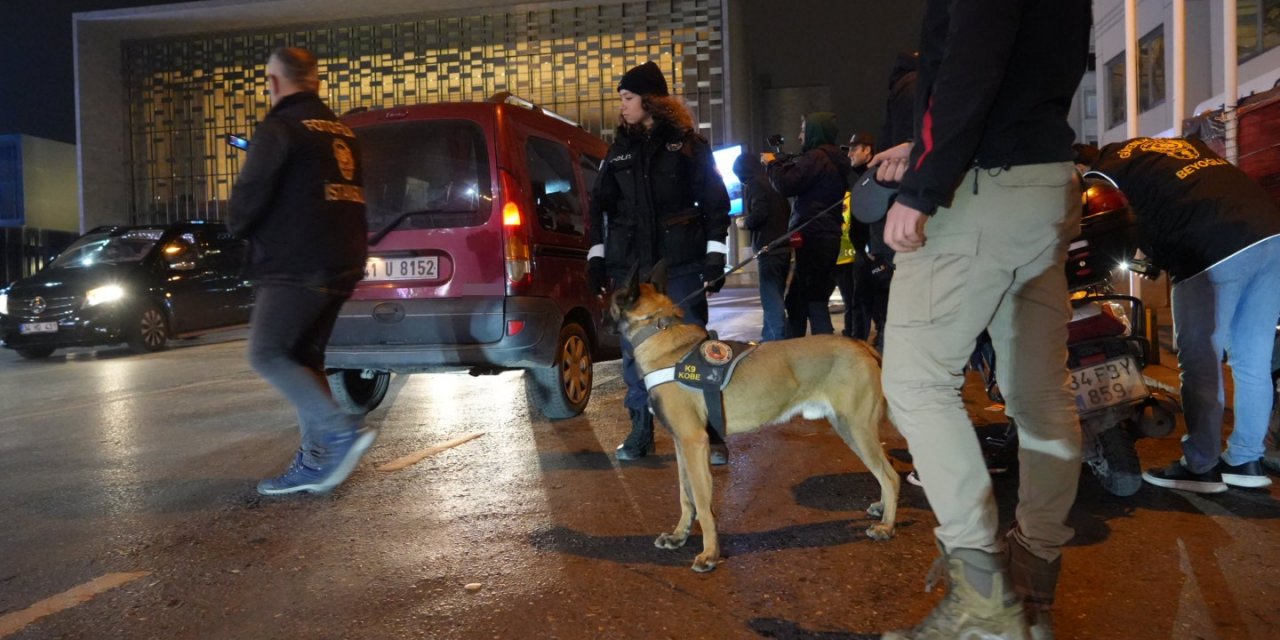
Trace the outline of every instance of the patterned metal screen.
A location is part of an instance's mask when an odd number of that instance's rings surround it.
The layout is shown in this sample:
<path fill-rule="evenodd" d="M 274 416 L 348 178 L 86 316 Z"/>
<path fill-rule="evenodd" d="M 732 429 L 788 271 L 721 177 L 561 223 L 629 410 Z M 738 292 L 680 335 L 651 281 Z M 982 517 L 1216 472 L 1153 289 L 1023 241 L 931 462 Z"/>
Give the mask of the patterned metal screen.
<path fill-rule="evenodd" d="M 726 134 L 721 0 L 661 0 L 471 16 L 422 17 L 375 24 L 345 24 L 162 41 L 131 41 L 124 45 L 134 221 L 142 222 L 222 217 L 243 154 L 223 143 L 227 133 L 248 134 L 269 109 L 265 72 L 265 59 L 278 45 L 304 46 L 319 56 L 323 97 L 338 114 L 357 107 L 377 108 L 416 103 L 483 100 L 500 91 L 508 91 L 568 117 L 609 140 L 617 121 L 616 82 L 626 69 L 650 59 L 661 65 L 674 93 L 686 98 L 702 134 L 718 146 Z"/>

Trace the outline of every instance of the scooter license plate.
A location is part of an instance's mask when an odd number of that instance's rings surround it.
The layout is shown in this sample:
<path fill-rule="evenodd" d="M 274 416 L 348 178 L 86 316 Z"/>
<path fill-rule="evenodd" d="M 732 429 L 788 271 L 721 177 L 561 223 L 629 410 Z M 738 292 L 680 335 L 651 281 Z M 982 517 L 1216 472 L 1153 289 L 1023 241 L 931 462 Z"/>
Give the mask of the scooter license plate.
<path fill-rule="evenodd" d="M 1150 393 L 1136 360 L 1130 356 L 1123 356 L 1092 365 L 1071 370 L 1070 390 L 1075 394 L 1075 400 L 1078 410 L 1082 413 L 1117 405 L 1124 404 L 1147 397 Z"/>

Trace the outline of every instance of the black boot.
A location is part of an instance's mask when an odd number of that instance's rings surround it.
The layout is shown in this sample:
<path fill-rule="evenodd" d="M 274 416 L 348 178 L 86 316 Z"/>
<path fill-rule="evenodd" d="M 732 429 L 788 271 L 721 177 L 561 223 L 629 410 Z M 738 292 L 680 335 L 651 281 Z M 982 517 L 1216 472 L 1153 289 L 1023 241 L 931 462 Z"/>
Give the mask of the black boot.
<path fill-rule="evenodd" d="M 706 430 L 708 434 L 710 451 L 709 453 L 710 463 L 713 466 L 719 466 L 728 464 L 728 449 L 724 439 L 720 437 L 719 433 L 711 425 L 707 425 Z"/>
<path fill-rule="evenodd" d="M 637 460 L 655 452 L 653 416 L 647 409 L 629 409 L 631 424 L 631 432 L 623 443 L 616 448 L 616 457 L 621 461 Z"/>

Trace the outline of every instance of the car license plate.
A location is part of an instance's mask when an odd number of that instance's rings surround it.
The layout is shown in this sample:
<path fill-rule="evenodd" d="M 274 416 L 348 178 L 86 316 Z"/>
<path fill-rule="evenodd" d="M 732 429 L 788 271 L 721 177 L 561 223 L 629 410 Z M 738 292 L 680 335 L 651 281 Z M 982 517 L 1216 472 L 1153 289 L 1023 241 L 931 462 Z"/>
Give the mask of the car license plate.
<path fill-rule="evenodd" d="M 403 258 L 389 257 L 369 257 L 366 263 L 364 275 L 365 279 L 373 281 L 404 280 L 435 280 L 439 278 L 438 272 L 439 260 L 438 256 L 416 256 Z"/>
<path fill-rule="evenodd" d="M 1137 362 L 1130 356 L 1121 356 L 1101 363 L 1071 370 L 1070 390 L 1074 393 L 1077 407 L 1081 413 L 1126 403 L 1146 397 L 1150 395 Z"/>
<path fill-rule="evenodd" d="M 19 325 L 20 334 L 50 333 L 57 332 L 59 325 L 55 322 L 40 322 L 36 323 L 24 323 Z"/>

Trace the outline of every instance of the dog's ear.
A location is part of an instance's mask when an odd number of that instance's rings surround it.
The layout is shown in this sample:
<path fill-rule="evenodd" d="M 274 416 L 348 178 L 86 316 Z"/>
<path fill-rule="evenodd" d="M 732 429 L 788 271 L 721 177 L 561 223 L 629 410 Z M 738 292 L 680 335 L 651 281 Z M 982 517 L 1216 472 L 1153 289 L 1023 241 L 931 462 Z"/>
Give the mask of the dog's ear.
<path fill-rule="evenodd" d="M 666 295 L 667 289 L 667 285 L 668 279 L 665 259 L 659 261 L 652 270 L 649 279 L 650 283 L 658 293 Z"/>
<path fill-rule="evenodd" d="M 639 263 L 634 264 L 627 277 L 625 286 L 621 292 L 620 301 L 625 308 L 629 308 L 639 299 L 640 295 L 639 284 Z"/>

